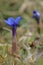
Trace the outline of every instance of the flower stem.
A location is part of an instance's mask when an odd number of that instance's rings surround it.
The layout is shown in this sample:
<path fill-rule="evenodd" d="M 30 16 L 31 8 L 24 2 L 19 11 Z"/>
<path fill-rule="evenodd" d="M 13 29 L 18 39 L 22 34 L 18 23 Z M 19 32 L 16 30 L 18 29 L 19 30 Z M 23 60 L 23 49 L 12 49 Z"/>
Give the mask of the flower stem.
<path fill-rule="evenodd" d="M 12 53 L 13 55 L 16 51 L 18 46 L 17 43 L 16 32 L 16 26 L 14 27 L 13 25 L 12 30 L 12 38 L 13 36 L 12 43 Z"/>

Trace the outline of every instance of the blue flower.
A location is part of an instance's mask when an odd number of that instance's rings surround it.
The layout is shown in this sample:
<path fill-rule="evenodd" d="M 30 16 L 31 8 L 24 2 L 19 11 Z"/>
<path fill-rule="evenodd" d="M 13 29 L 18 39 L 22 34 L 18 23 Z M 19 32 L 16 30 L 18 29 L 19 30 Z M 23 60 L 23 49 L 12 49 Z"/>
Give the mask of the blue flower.
<path fill-rule="evenodd" d="M 33 12 L 33 16 L 32 17 L 36 19 L 40 19 L 40 13 L 39 12 L 34 10 Z"/>
<path fill-rule="evenodd" d="M 19 23 L 22 17 L 18 16 L 20 17 L 18 17 L 15 19 L 12 17 L 10 17 L 6 20 L 3 21 L 8 24 L 10 26 L 17 26 Z"/>

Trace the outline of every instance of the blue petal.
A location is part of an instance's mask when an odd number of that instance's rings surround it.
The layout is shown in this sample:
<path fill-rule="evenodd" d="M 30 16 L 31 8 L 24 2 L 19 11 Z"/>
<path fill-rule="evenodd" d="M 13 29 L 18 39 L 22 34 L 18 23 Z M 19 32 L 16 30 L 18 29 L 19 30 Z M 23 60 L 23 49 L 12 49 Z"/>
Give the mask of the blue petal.
<path fill-rule="evenodd" d="M 8 20 L 4 20 L 4 22 L 11 26 L 15 25 L 14 21 L 15 23 L 15 19 L 11 17 L 9 17 Z"/>
<path fill-rule="evenodd" d="M 34 14 L 37 12 L 34 10 L 33 13 Z"/>
<path fill-rule="evenodd" d="M 8 18 L 9 24 L 14 25 L 15 23 L 15 19 L 12 17 L 10 17 Z"/>
<path fill-rule="evenodd" d="M 9 25 L 8 21 L 6 20 L 4 20 L 5 23 Z"/>
<path fill-rule="evenodd" d="M 40 13 L 38 12 L 36 12 L 36 15 L 40 17 Z"/>
<path fill-rule="evenodd" d="M 15 23 L 17 25 L 18 25 L 20 21 L 20 20 L 23 18 L 19 16 L 19 17 L 16 18 Z"/>

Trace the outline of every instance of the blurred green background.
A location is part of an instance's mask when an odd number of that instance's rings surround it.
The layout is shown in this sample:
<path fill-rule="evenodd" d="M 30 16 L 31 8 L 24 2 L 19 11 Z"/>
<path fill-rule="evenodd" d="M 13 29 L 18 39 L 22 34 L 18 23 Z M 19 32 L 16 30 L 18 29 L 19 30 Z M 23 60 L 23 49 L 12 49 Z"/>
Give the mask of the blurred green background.
<path fill-rule="evenodd" d="M 7 19 L 8 17 L 12 17 L 16 18 L 17 16 L 21 16 L 24 18 L 21 20 L 20 27 L 17 28 L 17 40 L 19 41 L 20 38 L 26 34 L 29 34 L 27 33 L 32 32 L 34 35 L 35 38 L 36 34 L 35 36 L 36 32 L 37 34 L 36 27 L 37 29 L 35 20 L 32 19 L 32 11 L 34 10 L 38 10 L 41 14 L 41 24 L 42 22 L 41 27 L 41 34 L 43 34 L 43 0 L 0 0 L 0 44 L 10 44 L 11 46 L 12 41 L 11 28 L 12 27 L 10 27 L 4 23 L 4 19 Z M 7 47 L 5 46 L 0 46 L 0 56 L 1 54 L 4 58 L 5 57 L 8 50 L 10 51 L 8 47 L 12 47 L 7 45 Z M 6 59 L 6 64 L 3 65 L 11 65 L 11 61 L 9 61 L 11 58 L 9 56 L 7 57 L 6 57 L 5 61 Z M 42 56 L 40 60 L 39 58 L 39 61 L 35 64 L 38 65 L 43 65 L 43 58 Z M 25 43 L 28 43 L 29 42 L 29 38 L 28 40 L 25 40 Z M 43 37 L 42 35 L 41 41 L 43 44 Z M 31 39 L 32 42 L 33 38 L 33 36 Z M 23 63 L 20 64 L 23 65 Z M 10 59 L 7 58 L 9 57 Z M 22 43 L 22 42 L 21 41 L 21 43 Z M 20 45 L 20 44 L 19 43 L 19 45 Z M 21 53 L 22 53 L 22 52 L 21 51 Z M 0 60 L 1 60 L 1 59 L 0 58 Z M 7 63 L 7 61 L 8 61 L 8 62 Z M 2 63 L 1 62 L 1 64 L 2 64 Z"/>

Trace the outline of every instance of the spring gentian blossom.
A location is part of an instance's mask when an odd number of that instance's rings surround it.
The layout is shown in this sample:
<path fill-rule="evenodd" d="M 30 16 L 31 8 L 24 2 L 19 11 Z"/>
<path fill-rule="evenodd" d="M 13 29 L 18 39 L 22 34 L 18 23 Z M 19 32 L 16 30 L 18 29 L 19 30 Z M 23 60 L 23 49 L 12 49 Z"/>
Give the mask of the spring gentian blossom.
<path fill-rule="evenodd" d="M 6 20 L 4 20 L 5 23 L 12 27 L 12 34 L 13 38 L 12 43 L 12 54 L 15 50 L 16 52 L 17 44 L 16 34 L 16 30 L 18 26 L 20 21 L 22 18 L 20 15 L 19 18 L 18 16 L 15 20 L 13 17 L 10 17 Z"/>

